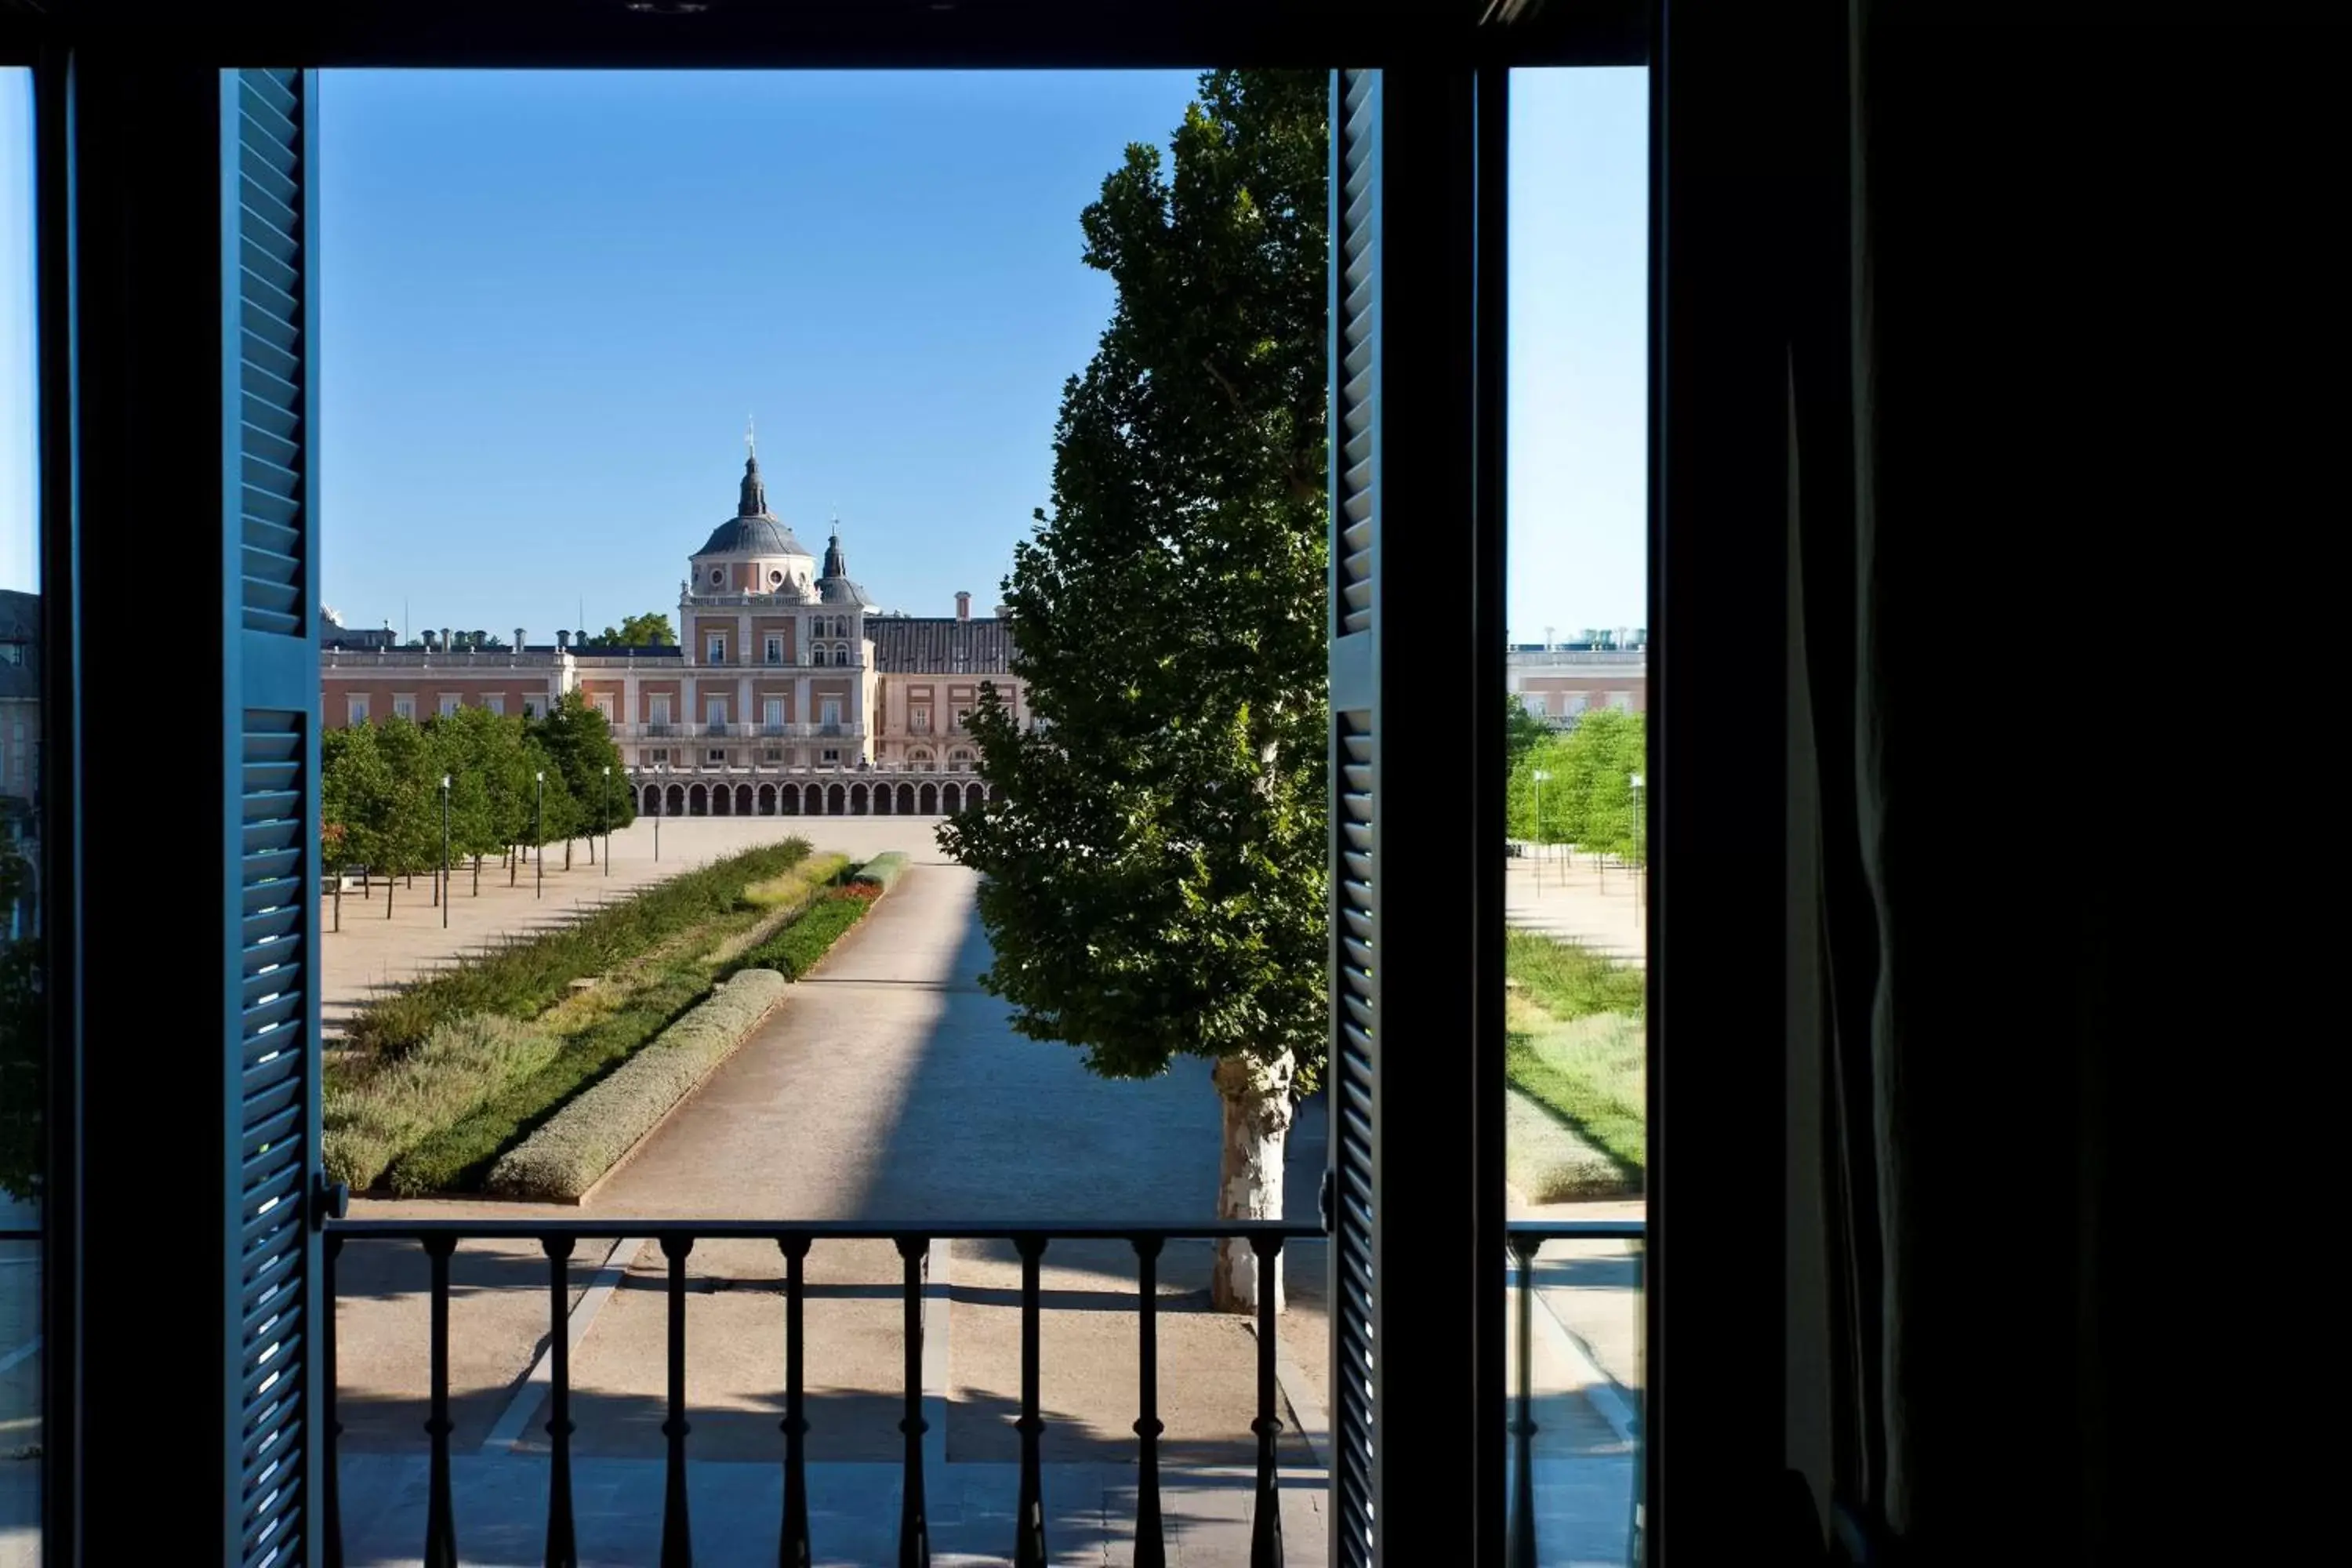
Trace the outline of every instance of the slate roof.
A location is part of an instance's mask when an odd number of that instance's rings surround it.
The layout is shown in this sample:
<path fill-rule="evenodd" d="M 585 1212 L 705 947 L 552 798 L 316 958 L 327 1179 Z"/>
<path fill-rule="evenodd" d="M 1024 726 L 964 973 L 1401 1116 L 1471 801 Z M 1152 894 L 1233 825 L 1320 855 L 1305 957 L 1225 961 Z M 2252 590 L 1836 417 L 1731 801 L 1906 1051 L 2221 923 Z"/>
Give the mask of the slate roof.
<path fill-rule="evenodd" d="M 810 556 L 810 552 L 781 521 L 772 515 L 737 516 L 718 526 L 695 558 L 716 555 L 736 554 Z"/>
<path fill-rule="evenodd" d="M 904 617 L 893 616 L 867 617 L 864 630 L 874 644 L 876 669 L 882 674 L 1009 675 L 1013 644 L 1007 621 L 992 618 L 963 620 L 953 617 Z"/>

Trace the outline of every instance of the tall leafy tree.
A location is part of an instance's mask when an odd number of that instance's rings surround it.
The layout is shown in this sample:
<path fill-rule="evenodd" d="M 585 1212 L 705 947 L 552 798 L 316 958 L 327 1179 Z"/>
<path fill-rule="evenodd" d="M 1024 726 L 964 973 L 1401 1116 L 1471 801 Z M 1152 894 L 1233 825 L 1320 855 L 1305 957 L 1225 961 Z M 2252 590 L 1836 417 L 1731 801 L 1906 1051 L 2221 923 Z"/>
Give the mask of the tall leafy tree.
<path fill-rule="evenodd" d="M 1509 764 L 1515 768 L 1528 755 L 1551 737 L 1552 731 L 1546 721 L 1528 710 L 1516 694 L 1507 694 L 1507 754 Z"/>
<path fill-rule="evenodd" d="M 628 647 L 656 647 L 674 646 L 677 640 L 667 615 L 659 612 L 648 612 L 625 617 L 619 626 L 606 626 L 597 640 L 603 643 Z"/>
<path fill-rule="evenodd" d="M 971 721 L 992 797 L 940 829 L 949 854 L 984 873 L 979 907 L 995 952 L 983 984 L 1013 1004 L 1018 1030 L 1083 1049 L 1089 1068 L 1108 1078 L 1156 1078 L 1185 1057 L 1208 1058 L 1224 1124 L 1215 1205 L 1221 1218 L 1280 1216 L 1284 1152 L 1296 1104 L 1322 1071 L 1326 1026 L 1326 75 L 1320 72 L 1211 71 L 1173 137 L 1171 171 L 1153 146 L 1133 144 L 1081 218 L 1087 264 L 1110 276 L 1118 301 L 1091 363 L 1066 386 L 1057 424 L 1052 495 L 1004 584 L 1020 676 L 1041 730 L 1018 728 L 992 686 Z M 1212 1290 L 1222 1310 L 1253 1306 L 1259 1281 L 1246 1246 L 1224 1245 Z"/>
<path fill-rule="evenodd" d="M 381 767 L 365 777 L 363 789 L 352 797 L 353 811 L 366 822 L 372 858 L 386 873 L 386 916 L 391 919 L 393 902 L 391 877 L 429 868 L 439 853 L 438 768 L 432 746 L 417 724 L 397 716 L 372 728 Z"/>
<path fill-rule="evenodd" d="M 599 833 L 609 817 L 612 826 L 624 826 L 634 818 L 623 760 L 604 718 L 580 692 L 567 690 L 542 719 L 533 721 L 530 730 L 564 780 L 568 814 L 562 825 L 566 840 L 566 866 L 570 865 L 572 835 Z"/>
<path fill-rule="evenodd" d="M 499 852 L 505 846 L 491 786 L 502 751 L 520 748 L 517 724 L 479 707 L 468 707 L 434 721 L 433 735 L 439 769 L 451 779 L 449 807 L 449 839 L 453 859 L 472 862 L 474 893 L 478 896 L 480 864 L 485 856 Z"/>

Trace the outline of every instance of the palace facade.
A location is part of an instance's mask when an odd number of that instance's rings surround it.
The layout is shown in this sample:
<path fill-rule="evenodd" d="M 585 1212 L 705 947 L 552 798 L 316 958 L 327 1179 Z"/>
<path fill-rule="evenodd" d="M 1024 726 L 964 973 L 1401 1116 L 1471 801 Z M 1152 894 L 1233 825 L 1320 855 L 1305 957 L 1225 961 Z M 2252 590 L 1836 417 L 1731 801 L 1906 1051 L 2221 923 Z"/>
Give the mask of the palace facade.
<path fill-rule="evenodd" d="M 688 558 L 677 601 L 678 647 L 620 647 L 590 640 L 585 631 L 558 630 L 552 643 L 530 644 L 519 627 L 509 646 L 489 649 L 463 633 L 426 631 L 422 649 L 393 647 L 388 633 L 328 631 L 321 644 L 322 722 L 331 727 L 396 716 L 416 719 L 473 706 L 524 716 L 541 711 L 576 689 L 610 722 L 642 812 L 667 815 L 862 815 L 950 813 L 985 795 L 968 724 L 983 682 L 992 683 L 1019 722 L 1027 721 L 1004 619 L 971 616 L 970 594 L 959 592 L 953 616 L 924 617 L 881 612 L 848 571 L 837 525 L 820 562 L 770 508 L 755 453 L 747 459 L 736 509 Z"/>

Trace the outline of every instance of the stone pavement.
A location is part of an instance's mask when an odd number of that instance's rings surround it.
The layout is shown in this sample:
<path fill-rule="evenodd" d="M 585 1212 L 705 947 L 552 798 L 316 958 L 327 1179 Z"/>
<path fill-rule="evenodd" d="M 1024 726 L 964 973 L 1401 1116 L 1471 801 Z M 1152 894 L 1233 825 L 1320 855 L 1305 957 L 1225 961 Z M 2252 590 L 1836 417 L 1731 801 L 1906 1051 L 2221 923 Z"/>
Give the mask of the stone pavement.
<path fill-rule="evenodd" d="M 914 818 L 785 819 L 823 847 L 870 853 L 891 837 L 917 861 L 897 889 L 591 1199 L 586 1212 L 603 1215 L 1179 1222 L 1213 1213 L 1218 1108 L 1203 1063 L 1150 1083 L 1108 1083 L 1087 1075 L 1076 1051 L 1014 1036 L 1004 1007 L 975 984 L 989 954 L 971 904 L 977 879 L 942 858 Z M 1137 1372 L 1134 1262 L 1125 1245 L 1062 1243 L 1046 1252 L 1041 1325 L 1045 1454 L 1083 1528 L 1059 1536 L 1093 1544 L 1086 1561 L 1118 1560 L 1118 1509 L 1102 1500 L 1131 1482 Z M 1206 1312 L 1207 1245 L 1174 1243 L 1160 1263 L 1160 1361 L 1169 1481 L 1198 1489 L 1202 1525 L 1185 1561 L 1239 1563 L 1247 1494 L 1255 1343 L 1243 1320 Z M 811 1250 L 807 1315 L 811 1460 L 854 1489 L 859 1469 L 896 1477 L 902 1392 L 900 1261 L 889 1243 L 835 1242 Z M 926 1304 L 925 1406 L 933 1422 L 935 1496 L 970 1485 L 981 1496 L 1017 1451 L 1018 1263 L 1001 1243 L 936 1247 Z M 767 1243 L 710 1243 L 689 1258 L 688 1389 L 697 1473 L 775 1476 L 782 1345 L 782 1258 Z M 360 1502 L 392 1510 L 383 1464 L 418 1452 L 425 1396 L 425 1263 L 414 1248 L 353 1245 L 341 1262 L 339 1332 L 345 1443 Z M 530 1247 L 461 1248 L 452 1268 L 453 1442 L 470 1460 L 528 1468 L 544 1447 L 538 1395 L 516 1396 L 547 1330 L 546 1260 Z M 602 1250 L 572 1265 L 575 1453 L 598 1464 L 651 1466 L 660 1453 L 667 1304 L 659 1249 L 622 1247 L 591 1316 L 586 1303 Z M 1281 1341 L 1295 1349 L 1285 1382 L 1318 1426 L 1323 1371 L 1322 1245 L 1297 1247 Z M 1324 1155 L 1320 1103 L 1308 1103 L 1290 1142 L 1289 1212 L 1311 1217 Z M 1311 1500 L 1293 1531 L 1292 1552 L 1322 1558 L 1318 1453 L 1294 1434 L 1283 1445 Z M 524 1205 L 355 1204 L 356 1214 L 532 1214 Z M 479 1485 L 510 1490 L 527 1470 L 490 1468 Z M 698 819 L 689 828 L 769 826 L 769 820 Z M 869 1498 L 886 1522 L 896 1519 L 895 1493 Z"/>
<path fill-rule="evenodd" d="M 1571 941 L 1606 956 L 1639 965 L 1646 963 L 1646 893 L 1636 888 L 1641 873 L 1613 863 L 1602 868 L 1590 855 L 1570 855 L 1564 846 L 1529 847 L 1528 855 L 1506 859 L 1506 921 L 1509 925 Z"/>

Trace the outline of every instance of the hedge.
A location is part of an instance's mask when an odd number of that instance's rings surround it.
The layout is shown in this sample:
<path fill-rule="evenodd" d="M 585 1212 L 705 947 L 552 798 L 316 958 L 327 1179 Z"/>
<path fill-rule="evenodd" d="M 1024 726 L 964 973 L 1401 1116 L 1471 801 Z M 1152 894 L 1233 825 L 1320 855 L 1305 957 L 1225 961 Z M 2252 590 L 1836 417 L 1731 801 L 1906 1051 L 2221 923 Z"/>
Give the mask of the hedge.
<path fill-rule="evenodd" d="M 608 1172 L 744 1038 L 782 995 L 788 981 L 772 969 L 740 970 L 650 1044 L 570 1103 L 496 1163 L 489 1174 L 488 1190 L 503 1195 L 556 1201 L 575 1201 Z"/>
<path fill-rule="evenodd" d="M 374 1186 L 393 1162 L 440 1129 L 467 1116 L 488 1100 L 548 1067 L 562 1047 L 557 1037 L 510 1019 L 478 1015 L 436 1026 L 420 1048 L 374 1072 L 333 1097 L 323 1111 L 322 1159 L 330 1177 L 362 1191 Z"/>
<path fill-rule="evenodd" d="M 745 954 L 740 961 L 745 968 L 773 969 L 791 980 L 800 980 L 830 949 L 840 936 L 863 917 L 871 899 L 843 889 L 815 903 L 798 919 Z"/>
<path fill-rule="evenodd" d="M 629 960 L 715 916 L 743 906 L 747 887 L 776 878 L 802 862 L 811 852 L 807 841 L 796 838 L 751 849 L 668 879 L 572 924 L 498 948 L 372 1004 L 354 1016 L 344 1028 L 347 1045 L 380 1054 L 419 1049 L 436 1026 L 472 1015 L 530 1019 L 567 994 L 572 984 Z"/>
<path fill-rule="evenodd" d="M 887 891 L 907 868 L 906 855 L 898 851 L 887 851 L 867 861 L 850 879 L 853 882 L 873 885 Z"/>

